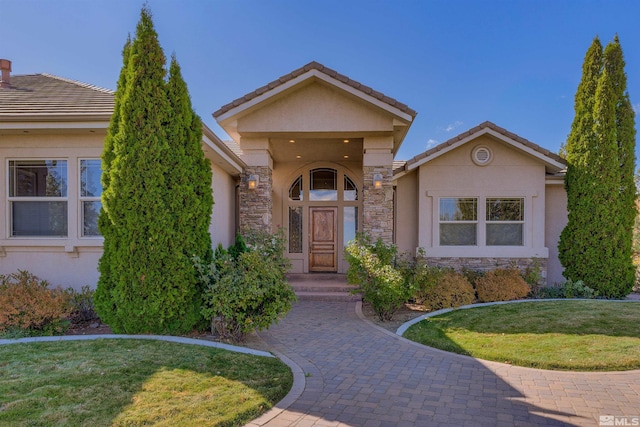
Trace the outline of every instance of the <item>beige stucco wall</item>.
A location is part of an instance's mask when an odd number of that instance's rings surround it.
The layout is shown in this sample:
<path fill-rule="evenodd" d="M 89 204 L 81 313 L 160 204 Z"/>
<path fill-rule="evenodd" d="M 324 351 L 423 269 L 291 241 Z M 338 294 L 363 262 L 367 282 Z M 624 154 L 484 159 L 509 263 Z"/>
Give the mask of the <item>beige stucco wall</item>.
<path fill-rule="evenodd" d="M 398 179 L 395 183 L 396 187 L 395 220 L 395 242 L 400 252 L 407 252 L 414 255 L 416 247 L 419 245 L 418 236 L 418 173 L 414 171 Z"/>
<path fill-rule="evenodd" d="M 548 258 L 548 251 L 545 245 L 545 166 L 539 161 L 504 143 L 485 135 L 452 150 L 420 166 L 418 187 L 419 229 L 419 246 L 425 249 L 427 256 L 438 257 L 468 257 L 489 258 L 500 257 L 529 258 L 533 257 Z M 481 217 L 478 228 L 478 246 L 439 246 L 438 201 L 440 197 L 525 197 L 525 209 L 524 246 L 484 246 L 484 229 Z M 477 166 L 472 160 L 471 154 L 473 149 L 480 145 L 488 147 L 493 153 L 493 160 L 487 166 Z M 485 210 L 479 206 L 479 215 Z"/>
<path fill-rule="evenodd" d="M 335 132 L 344 134 L 344 132 L 360 132 L 364 130 L 371 132 L 393 130 L 393 118 L 387 113 L 380 112 L 355 97 L 351 97 L 342 91 L 338 91 L 324 84 L 316 82 L 302 86 L 296 90 L 289 92 L 282 98 L 277 98 L 265 106 L 249 113 L 238 119 L 237 131 L 242 134 L 256 132 L 287 132 L 291 131 L 302 132 Z"/>
<path fill-rule="evenodd" d="M 236 198 L 235 194 L 236 180 L 218 166 L 212 163 L 212 187 L 214 202 L 212 213 L 212 220 L 209 229 L 214 249 L 220 243 L 225 249 L 235 241 L 236 213 Z"/>
<path fill-rule="evenodd" d="M 549 251 L 549 256 L 547 278 L 547 283 L 550 285 L 563 282 L 565 280 L 562 274 L 563 268 L 558 259 L 558 244 L 560 235 L 568 220 L 566 192 L 562 184 L 546 185 L 546 209 L 545 220 L 546 224 L 545 235 L 545 241 Z"/>
<path fill-rule="evenodd" d="M 103 238 L 99 237 L 81 237 L 80 233 L 79 172 L 79 160 L 89 158 L 100 158 L 103 149 L 104 131 L 91 132 L 84 130 L 65 134 L 61 132 L 54 133 L 0 134 L 0 198 L 2 202 L 0 210 L 0 274 L 9 274 L 19 270 L 26 270 L 53 284 L 80 289 L 83 285 L 96 286 L 99 276 L 97 265 L 102 253 Z M 7 198 L 8 161 L 12 159 L 66 159 L 68 171 L 68 236 L 64 238 L 9 238 L 10 225 Z M 213 180 L 212 187 L 215 202 L 210 229 L 213 246 L 220 242 L 226 247 L 235 240 L 235 179 L 212 161 Z"/>

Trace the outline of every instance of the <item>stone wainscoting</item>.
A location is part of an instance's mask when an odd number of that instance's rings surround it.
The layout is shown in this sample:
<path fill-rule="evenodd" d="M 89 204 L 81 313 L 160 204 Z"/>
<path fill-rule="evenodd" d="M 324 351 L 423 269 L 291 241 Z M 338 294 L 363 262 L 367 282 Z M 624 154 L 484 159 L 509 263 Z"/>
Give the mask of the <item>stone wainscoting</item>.
<path fill-rule="evenodd" d="M 393 239 L 393 187 L 391 181 L 392 173 L 392 169 L 387 167 L 377 167 L 365 166 L 363 169 L 363 179 L 364 183 L 363 192 L 363 218 L 362 231 L 366 234 L 372 237 L 374 241 L 379 238 L 386 243 L 391 243 Z M 380 174 L 382 178 L 382 188 L 376 189 L 374 186 L 374 174 Z"/>
<path fill-rule="evenodd" d="M 439 258 L 427 257 L 427 264 L 440 267 L 449 267 L 459 271 L 465 268 L 478 271 L 488 271 L 500 268 L 516 267 L 524 272 L 527 268 L 539 268 L 543 279 L 544 284 L 546 284 L 547 268 L 547 259 L 541 258 L 464 258 L 460 257 L 450 258 Z"/>

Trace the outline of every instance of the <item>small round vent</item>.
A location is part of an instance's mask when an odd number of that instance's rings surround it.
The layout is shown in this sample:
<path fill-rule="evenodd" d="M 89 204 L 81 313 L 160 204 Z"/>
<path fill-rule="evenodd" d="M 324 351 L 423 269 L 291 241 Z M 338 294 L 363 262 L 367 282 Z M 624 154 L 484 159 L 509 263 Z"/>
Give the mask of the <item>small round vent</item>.
<path fill-rule="evenodd" d="M 484 146 L 479 146 L 474 148 L 472 152 L 472 159 L 474 163 L 480 166 L 484 166 L 490 163 L 492 159 L 492 153 L 488 147 Z"/>

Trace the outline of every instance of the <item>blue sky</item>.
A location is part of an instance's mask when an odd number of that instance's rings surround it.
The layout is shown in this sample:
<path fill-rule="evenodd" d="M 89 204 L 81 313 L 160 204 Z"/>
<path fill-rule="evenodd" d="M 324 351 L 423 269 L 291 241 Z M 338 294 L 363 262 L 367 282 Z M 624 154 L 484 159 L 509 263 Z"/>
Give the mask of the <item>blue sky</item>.
<path fill-rule="evenodd" d="M 629 92 L 636 111 L 640 113 L 640 1 L 542 0 L 481 1 L 447 0 L 358 1 L 338 0 L 234 0 L 148 0 L 160 40 L 167 56 L 175 52 L 190 90 L 194 107 L 205 123 L 223 139 L 227 138 L 210 114 L 219 107 L 313 60 L 405 103 L 419 113 L 397 157 L 405 160 L 488 119 L 556 153 L 568 134 L 573 116 L 573 98 L 580 78 L 583 56 L 596 34 L 605 45 L 618 33 L 625 55 Z M 142 2 L 127 0 L 0 0 L 0 58 L 13 60 L 13 74 L 48 73 L 114 89 L 121 65 L 121 50 L 128 33 L 134 33 Z"/>

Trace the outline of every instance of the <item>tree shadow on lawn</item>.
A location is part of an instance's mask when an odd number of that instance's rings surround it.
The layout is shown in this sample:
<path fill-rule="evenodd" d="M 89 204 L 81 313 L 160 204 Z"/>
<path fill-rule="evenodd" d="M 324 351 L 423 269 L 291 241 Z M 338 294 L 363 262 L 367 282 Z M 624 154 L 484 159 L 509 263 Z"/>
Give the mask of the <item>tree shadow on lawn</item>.
<path fill-rule="evenodd" d="M 627 370 L 640 368 L 640 361 L 633 357 L 640 349 L 640 313 L 637 303 L 599 300 L 579 301 L 572 300 L 550 301 L 535 301 L 475 307 L 471 306 L 427 318 L 410 327 L 403 335 L 407 338 L 443 350 L 503 362 L 512 362 L 517 365 L 550 369 L 589 370 Z"/>
<path fill-rule="evenodd" d="M 169 420 L 176 425 L 241 425 L 256 417 L 279 401 L 290 389 L 292 382 L 290 370 L 277 359 L 235 353 L 214 348 L 147 340 L 98 339 L 89 341 L 64 341 L 0 345 L 0 423 L 15 425 L 81 425 L 110 426 L 152 423 Z"/>

